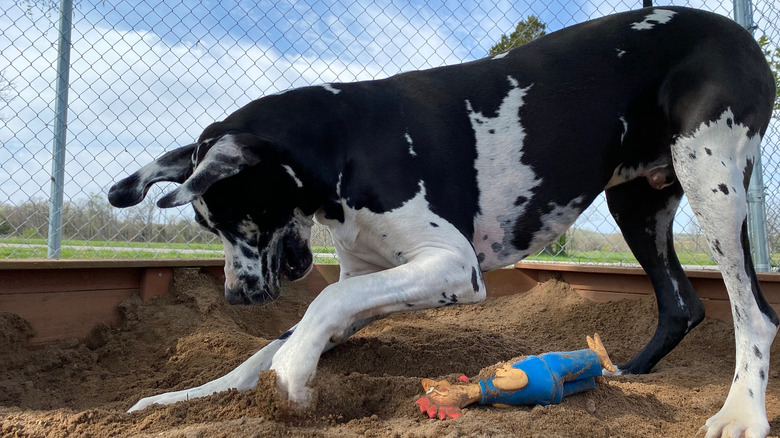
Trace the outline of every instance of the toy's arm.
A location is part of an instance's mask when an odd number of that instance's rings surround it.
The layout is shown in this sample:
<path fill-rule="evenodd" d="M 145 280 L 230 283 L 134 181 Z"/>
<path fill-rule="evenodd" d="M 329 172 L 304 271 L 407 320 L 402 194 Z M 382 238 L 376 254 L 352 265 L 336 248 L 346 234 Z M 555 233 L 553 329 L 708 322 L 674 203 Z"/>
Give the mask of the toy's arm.
<path fill-rule="evenodd" d="M 438 418 L 442 420 L 449 418 L 455 419 L 462 415 L 461 408 L 481 400 L 482 396 L 481 387 L 477 384 L 464 384 L 452 385 L 445 380 L 436 382 L 430 379 L 423 379 L 422 384 L 426 394 L 416 401 L 422 412 L 432 418 Z M 469 381 L 464 375 L 460 378 Z"/>
<path fill-rule="evenodd" d="M 430 379 L 423 379 L 422 384 L 426 394 L 416 401 L 422 412 L 433 418 L 437 417 L 442 420 L 449 418 L 458 418 L 461 414 L 461 408 L 476 402 L 483 402 L 485 397 L 481 383 L 471 383 L 452 385 L 445 380 L 436 382 Z M 502 391 L 515 391 L 523 388 L 528 385 L 528 378 L 525 372 L 514 367 L 510 364 L 506 364 L 498 369 L 495 376 L 492 380 L 494 385 Z M 461 381 L 469 382 L 467 377 L 461 376 Z"/>

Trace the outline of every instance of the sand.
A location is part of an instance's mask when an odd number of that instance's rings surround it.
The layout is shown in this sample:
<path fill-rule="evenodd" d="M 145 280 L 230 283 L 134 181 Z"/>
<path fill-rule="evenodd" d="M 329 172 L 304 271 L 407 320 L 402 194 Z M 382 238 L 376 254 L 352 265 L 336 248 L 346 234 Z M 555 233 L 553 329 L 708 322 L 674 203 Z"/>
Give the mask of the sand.
<path fill-rule="evenodd" d="M 229 306 L 221 296 L 222 284 L 196 270 L 178 270 L 172 292 L 145 305 L 135 296 L 122 304 L 123 323 L 117 328 L 98 326 L 84 342 L 73 340 L 32 350 L 26 342 L 33 333 L 25 319 L 0 312 L 0 437 L 144 436 L 167 437 L 241 437 L 292 436 L 315 437 L 461 437 L 465 436 L 590 437 L 646 437 L 693 436 L 706 419 L 718 410 L 726 396 L 733 373 L 734 351 L 732 325 L 708 318 L 648 375 L 610 378 L 594 390 L 568 397 L 560 405 L 501 408 L 476 406 L 467 408 L 461 419 L 442 421 L 425 418 L 413 402 L 422 395 L 421 377 L 456 379 L 462 373 L 474 377 L 487 367 L 520 355 L 586 348 L 585 335 L 598 331 L 616 363 L 630 358 L 650 338 L 655 326 L 655 304 L 652 298 L 595 304 L 578 296 L 566 284 L 553 279 L 523 294 L 489 299 L 483 304 L 396 315 L 369 326 L 345 343 L 322 355 L 315 380 L 316 400 L 314 407 L 304 412 L 293 411 L 276 392 L 273 372 L 261 373 L 257 389 L 241 393 L 233 391 L 167 406 L 154 406 L 132 415 L 124 412 L 141 397 L 198 385 L 226 373 L 299 320 L 312 297 L 295 284 L 289 284 L 283 298 L 264 306 Z M 766 400 L 772 435 L 780 435 L 780 369 L 775 344 Z"/>

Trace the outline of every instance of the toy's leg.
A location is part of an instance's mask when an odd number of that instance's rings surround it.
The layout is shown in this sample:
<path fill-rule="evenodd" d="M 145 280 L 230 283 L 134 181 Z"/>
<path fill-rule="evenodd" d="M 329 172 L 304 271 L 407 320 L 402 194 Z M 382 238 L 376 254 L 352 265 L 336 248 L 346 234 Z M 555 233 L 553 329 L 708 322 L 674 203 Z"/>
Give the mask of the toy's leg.
<path fill-rule="evenodd" d="M 588 378 L 579 379 L 563 383 L 563 398 L 573 394 L 585 391 L 595 389 L 595 377 L 586 377 Z"/>
<path fill-rule="evenodd" d="M 601 365 L 603 369 L 613 373 L 617 371 L 603 344 L 598 333 L 595 333 L 593 338 L 587 335 L 586 339 L 589 349 L 593 350 L 597 355 L 599 359 Z"/>
<path fill-rule="evenodd" d="M 555 352 L 542 354 L 540 357 L 547 365 L 555 376 L 564 382 L 589 377 L 596 377 L 602 375 L 602 369 L 600 360 L 596 352 L 590 349 L 585 349 L 569 352 Z"/>

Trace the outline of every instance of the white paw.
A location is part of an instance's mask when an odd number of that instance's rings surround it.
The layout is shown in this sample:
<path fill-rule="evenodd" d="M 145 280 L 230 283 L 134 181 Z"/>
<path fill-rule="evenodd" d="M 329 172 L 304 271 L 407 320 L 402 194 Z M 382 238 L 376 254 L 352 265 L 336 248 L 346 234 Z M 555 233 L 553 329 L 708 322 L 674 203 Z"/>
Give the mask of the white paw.
<path fill-rule="evenodd" d="M 769 424 L 765 417 L 761 416 L 747 415 L 735 415 L 730 412 L 726 412 L 725 406 L 719 413 L 708 419 L 704 426 L 697 432 L 696 437 L 713 438 L 727 437 L 730 438 L 764 438 L 768 435 L 770 428 Z"/>
<path fill-rule="evenodd" d="M 189 400 L 190 398 L 186 391 L 181 391 L 171 392 L 143 398 L 140 400 L 127 411 L 129 413 L 142 410 L 153 404 L 171 404 L 176 402 Z"/>
<path fill-rule="evenodd" d="M 615 371 L 611 371 L 604 368 L 602 368 L 602 375 L 605 376 L 619 376 L 624 375 L 624 371 L 620 369 L 618 365 L 614 364 Z"/>
<path fill-rule="evenodd" d="M 307 385 L 308 381 L 313 377 L 313 374 L 300 369 L 300 367 L 289 367 L 284 365 L 284 361 L 278 362 L 275 359 L 273 368 L 277 376 L 277 386 L 281 395 L 286 397 L 299 408 L 305 408 L 310 406 L 313 400 L 313 392 Z"/>
<path fill-rule="evenodd" d="M 275 355 L 272 362 L 271 369 L 276 372 L 278 389 L 281 395 L 286 397 L 299 408 L 304 408 L 310 406 L 313 399 L 313 392 L 307 385 L 312 379 L 316 370 L 318 356 L 307 354 L 300 354 L 298 349 L 292 348 L 295 345 L 288 341 Z"/>

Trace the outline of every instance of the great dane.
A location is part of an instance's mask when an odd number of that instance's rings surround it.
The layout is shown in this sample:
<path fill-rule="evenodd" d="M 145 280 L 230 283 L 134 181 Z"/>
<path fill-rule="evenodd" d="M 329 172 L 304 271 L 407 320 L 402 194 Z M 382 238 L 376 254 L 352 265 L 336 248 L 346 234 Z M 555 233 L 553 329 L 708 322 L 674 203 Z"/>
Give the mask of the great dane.
<path fill-rule="evenodd" d="M 769 430 L 764 403 L 771 345 L 779 322 L 763 296 L 751 261 L 746 224 L 746 188 L 771 115 L 775 91 L 773 76 L 760 49 L 748 32 L 725 17 L 691 9 L 658 7 L 617 14 L 563 29 L 513 50 L 473 62 L 395 75 L 387 79 L 299 88 L 258 99 L 205 129 L 196 143 L 168 152 L 112 187 L 108 198 L 115 207 L 127 207 L 141 202 L 152 183 L 170 180 L 181 184 L 157 202 L 162 209 L 192 203 L 198 223 L 223 239 L 225 256 L 225 296 L 230 303 L 262 303 L 278 296 L 281 276 L 295 281 L 313 266 L 309 242 L 313 219 L 330 229 L 341 267 L 340 281 L 327 287 L 311 304 L 299 323 L 224 377 L 195 388 L 144 398 L 131 411 L 156 403 L 170 403 L 235 388 L 242 391 L 254 387 L 260 370 L 275 370 L 280 390 L 294 402 L 306 404 L 311 396 L 308 386 L 321 354 L 371 322 L 394 312 L 479 302 L 486 298 L 482 272 L 504 267 L 540 250 L 566 230 L 601 191 L 606 191 L 609 208 L 635 256 L 653 282 L 660 316 L 653 339 L 619 370 L 623 373 L 646 373 L 704 318 L 704 307 L 680 265 L 673 244 L 672 221 L 681 197 L 685 192 L 722 273 L 731 302 L 736 340 L 736 369 L 725 405 L 702 427 L 707 436 L 765 436 Z"/>

